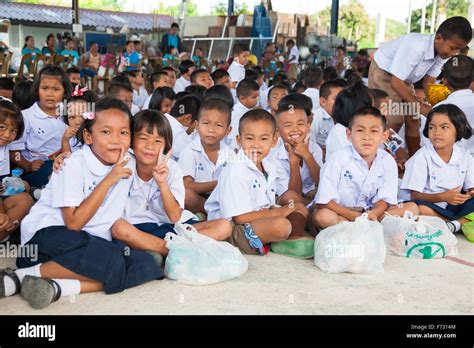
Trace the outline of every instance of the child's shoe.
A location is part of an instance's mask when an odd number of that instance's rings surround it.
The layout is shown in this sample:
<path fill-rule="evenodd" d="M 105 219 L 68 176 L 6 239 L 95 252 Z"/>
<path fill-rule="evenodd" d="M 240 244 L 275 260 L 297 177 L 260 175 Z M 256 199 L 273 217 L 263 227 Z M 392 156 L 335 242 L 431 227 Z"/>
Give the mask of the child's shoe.
<path fill-rule="evenodd" d="M 271 245 L 271 251 L 277 254 L 283 255 L 300 259 L 309 259 L 314 257 L 314 238 L 303 237 L 298 239 L 294 239 L 273 243 Z"/>
<path fill-rule="evenodd" d="M 48 306 L 52 303 L 58 300 L 61 296 L 61 287 L 54 280 L 50 279 L 26 275 L 23 280 L 21 288 L 21 295 L 24 299 L 28 301 L 31 306 L 36 309 L 40 309 L 44 308 Z"/>
<path fill-rule="evenodd" d="M 471 222 L 464 223 L 461 227 L 461 229 L 464 234 L 466 238 L 469 242 L 474 243 L 474 221 L 469 221 Z"/>

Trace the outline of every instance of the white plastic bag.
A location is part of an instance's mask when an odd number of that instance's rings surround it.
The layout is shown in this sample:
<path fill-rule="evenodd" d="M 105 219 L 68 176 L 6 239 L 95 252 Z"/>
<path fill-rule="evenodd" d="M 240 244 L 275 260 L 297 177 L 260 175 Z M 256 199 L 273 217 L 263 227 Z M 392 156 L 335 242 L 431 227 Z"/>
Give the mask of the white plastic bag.
<path fill-rule="evenodd" d="M 384 231 L 385 241 L 387 248 L 391 254 L 405 257 L 426 259 L 437 258 L 442 258 L 452 253 L 456 245 L 457 241 L 456 237 L 452 234 L 444 221 L 440 217 L 426 216 L 414 216 L 409 212 L 405 212 L 403 217 L 387 215 L 382 221 Z"/>
<path fill-rule="evenodd" d="M 198 233 L 191 225 L 177 223 L 174 228 L 177 234 L 168 233 L 165 238 L 169 252 L 165 264 L 165 273 L 166 277 L 176 280 L 181 283 L 189 285 L 202 285 L 218 283 L 238 277 L 244 274 L 247 270 L 248 266 L 248 262 L 237 248 L 226 242 L 218 241 L 204 235 Z"/>
<path fill-rule="evenodd" d="M 322 270 L 328 273 L 340 273 L 344 272 L 355 273 L 370 273 L 383 272 L 383 265 L 386 253 L 382 225 L 378 222 L 368 220 L 367 214 L 363 214 L 352 222 L 343 222 L 320 231 L 315 240 L 315 264 Z"/>

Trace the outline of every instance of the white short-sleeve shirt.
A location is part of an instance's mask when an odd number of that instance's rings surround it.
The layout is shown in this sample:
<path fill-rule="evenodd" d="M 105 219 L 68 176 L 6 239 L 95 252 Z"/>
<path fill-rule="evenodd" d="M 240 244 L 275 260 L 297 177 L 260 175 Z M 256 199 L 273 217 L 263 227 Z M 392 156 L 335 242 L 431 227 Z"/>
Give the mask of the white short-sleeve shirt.
<path fill-rule="evenodd" d="M 264 89 L 260 89 L 260 93 L 259 104 L 261 108 L 267 110 L 269 107 L 268 100 L 268 96 L 269 92 L 272 87 Z"/>
<path fill-rule="evenodd" d="M 342 149 L 348 148 L 352 146 L 351 142 L 348 140 L 346 130 L 348 129 L 338 122 L 330 130 L 326 140 L 326 162 L 332 154 Z"/>
<path fill-rule="evenodd" d="M 52 155 L 61 150 L 61 141 L 67 126 L 60 117 L 57 118 L 50 116 L 40 109 L 38 102 L 29 108 L 22 111 L 25 126 L 22 137 L 18 140 L 11 143 L 10 150 L 21 150 L 21 153 L 26 160 L 30 162 L 34 160 L 46 160 Z"/>
<path fill-rule="evenodd" d="M 229 220 L 233 217 L 270 207 L 275 204 L 276 182 L 275 171 L 269 162 L 263 167 L 268 174 L 267 178 L 258 169 L 254 163 L 240 150 L 238 154 L 229 162 L 224 163 L 218 179 L 218 184 L 206 202 L 205 205 L 209 220 L 224 218 Z"/>
<path fill-rule="evenodd" d="M 299 51 L 297 46 L 295 44 L 291 49 L 288 56 L 289 58 L 293 57 L 295 57 L 290 60 L 289 60 L 288 64 L 298 64 L 299 62 Z"/>
<path fill-rule="evenodd" d="M 93 191 L 96 187 L 109 173 L 113 167 L 102 164 L 92 152 L 88 145 L 84 145 L 83 149 L 75 152 L 65 160 L 66 164 L 59 173 L 53 173 L 47 186 L 42 190 L 40 199 L 31 209 L 29 213 L 23 220 L 21 224 L 21 245 L 25 244 L 34 236 L 36 232 L 44 228 L 54 226 L 64 226 L 65 224 L 60 207 L 78 207 Z M 114 222 L 122 217 L 124 211 L 126 199 L 132 182 L 132 176 L 126 179 L 122 179 L 109 190 L 104 200 L 97 211 L 82 230 L 90 234 L 110 241 L 112 239 L 110 230 Z M 126 166 L 135 172 L 135 161 L 133 157 Z"/>
<path fill-rule="evenodd" d="M 0 176 L 9 175 L 10 173 L 10 160 L 9 153 L 10 149 L 8 144 L 4 146 L 0 146 Z"/>
<path fill-rule="evenodd" d="M 177 93 L 185 91 L 185 88 L 191 85 L 191 81 L 189 80 L 187 80 L 182 76 L 176 80 L 176 83 L 174 87 L 174 91 L 177 95 Z"/>
<path fill-rule="evenodd" d="M 277 149 L 276 157 L 274 157 L 275 161 L 277 181 L 277 195 L 281 195 L 288 190 L 290 179 L 290 164 L 288 152 L 282 142 Z M 308 167 L 304 160 L 300 168 L 300 173 L 302 184 L 302 191 L 304 195 L 315 189 L 315 183 Z M 323 162 L 323 158 L 322 149 L 314 142 L 310 141 L 308 145 L 309 150 L 318 165 L 322 168 Z"/>
<path fill-rule="evenodd" d="M 83 145 L 76 137 L 71 137 L 73 138 L 69 139 L 69 143 L 71 150 L 71 152 L 74 152 L 78 150 L 82 149 Z"/>
<path fill-rule="evenodd" d="M 124 219 L 132 224 L 151 223 L 155 223 L 159 225 L 166 223 L 171 223 L 165 211 L 160 190 L 154 178 L 145 182 L 135 172 L 128 197 L 126 201 L 124 215 Z M 174 197 L 182 209 L 184 208 L 185 191 L 182 173 L 177 163 L 172 160 L 168 161 L 169 172 L 167 182 Z M 180 221 L 183 222 L 188 220 L 194 216 L 190 211 L 183 210 Z"/>
<path fill-rule="evenodd" d="M 315 113 L 321 108 L 319 99 L 320 97 L 319 91 L 318 89 L 309 87 L 301 94 L 303 94 L 311 98 L 313 106 L 312 108 L 312 112 Z"/>
<path fill-rule="evenodd" d="M 251 110 L 238 101 L 234 106 L 231 117 L 231 127 L 232 127 L 231 131 L 227 137 L 225 138 L 228 145 L 235 149 L 238 149 L 239 147 L 236 140 L 236 135 L 239 134 L 238 127 L 239 129 L 239 122 L 242 117 L 246 112 Z"/>
<path fill-rule="evenodd" d="M 463 147 L 458 144 L 454 145 L 451 158 L 448 163 L 444 162 L 436 152 L 431 142 L 418 150 L 405 164 L 405 172 L 400 189 L 426 193 L 431 194 L 439 193 L 460 187 L 466 190 L 474 187 L 474 161 L 471 155 Z M 446 202 L 440 202 L 435 204 L 445 209 L 447 204 Z"/>
<path fill-rule="evenodd" d="M 137 105 L 139 108 L 143 108 L 145 102 L 148 98 L 149 97 L 148 93 L 144 87 L 142 86 L 141 86 L 138 93 L 136 90 L 133 90 L 133 104 Z"/>
<path fill-rule="evenodd" d="M 236 60 L 238 59 L 234 59 L 234 60 L 229 67 L 228 71 L 230 78 L 231 82 L 237 82 L 237 84 L 242 80 L 245 78 L 245 67 Z"/>
<path fill-rule="evenodd" d="M 174 159 L 177 161 L 179 160 L 180 154 L 188 145 L 191 141 L 190 137 L 187 133 L 185 127 L 175 118 L 167 113 L 164 114 L 168 120 L 171 126 L 173 136 L 172 157 Z"/>
<path fill-rule="evenodd" d="M 193 139 L 193 141 L 181 152 L 178 164 L 181 169 L 184 176 L 191 176 L 195 182 L 207 182 L 217 180 L 216 169 L 222 164 L 230 159 L 235 153 L 231 148 L 222 141 L 220 144 L 220 148 L 217 160 L 215 164 L 209 159 L 202 145 L 199 135 Z"/>
<path fill-rule="evenodd" d="M 385 151 L 378 149 L 376 156 L 373 161 L 370 170 L 367 163 L 356 151 L 353 146 L 338 151 L 337 156 L 332 156 L 324 165 L 321 172 L 319 185 L 317 194 L 313 202 L 317 204 L 326 204 L 332 201 L 346 207 L 361 207 L 366 210 L 372 208 L 374 204 L 381 200 L 391 205 L 397 204 L 398 171 L 396 163 L 392 156 Z"/>
<path fill-rule="evenodd" d="M 447 60 L 435 55 L 434 44 L 435 34 L 426 34 L 410 33 L 399 37 L 383 45 L 375 52 L 374 59 L 377 64 L 380 68 L 402 80 L 409 83 L 413 83 L 419 81 L 427 75 L 436 77 L 440 74 L 442 66 Z"/>
<path fill-rule="evenodd" d="M 152 98 L 153 94 L 153 93 L 149 95 L 146 99 L 143 105 L 142 110 L 150 109 L 149 108 L 150 102 Z"/>
<path fill-rule="evenodd" d="M 319 108 L 314 114 L 313 121 L 311 125 L 311 133 L 313 138 L 320 147 L 325 148 L 326 146 L 326 141 L 328 137 L 329 133 L 334 126 L 334 121 L 330 115 L 322 108 Z"/>

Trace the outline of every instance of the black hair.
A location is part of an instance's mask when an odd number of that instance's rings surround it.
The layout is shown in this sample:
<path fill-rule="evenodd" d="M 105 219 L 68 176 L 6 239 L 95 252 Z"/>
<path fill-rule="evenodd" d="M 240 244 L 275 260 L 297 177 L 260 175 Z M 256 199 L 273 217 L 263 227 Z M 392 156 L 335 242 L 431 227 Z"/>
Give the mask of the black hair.
<path fill-rule="evenodd" d="M 199 99 L 195 96 L 191 95 L 187 95 L 177 100 L 170 113 L 175 118 L 183 116 L 189 114 L 191 114 L 193 122 L 197 119 L 201 103 Z"/>
<path fill-rule="evenodd" d="M 180 62 L 179 67 L 180 74 L 182 75 L 187 74 L 190 68 L 195 67 L 195 63 L 191 60 L 187 59 L 189 60 L 184 60 Z"/>
<path fill-rule="evenodd" d="M 303 89 L 306 90 L 306 86 L 305 85 L 302 81 L 299 81 L 295 83 L 291 91 L 293 93 L 299 93 L 297 92 L 299 89 Z"/>
<path fill-rule="evenodd" d="M 295 41 L 293 39 L 289 39 L 288 41 L 287 39 L 286 46 L 291 45 L 295 45 Z"/>
<path fill-rule="evenodd" d="M 56 36 L 52 33 L 51 33 L 47 35 L 46 42 L 47 43 L 50 39 L 50 38 L 54 37 L 52 38 L 56 38 Z"/>
<path fill-rule="evenodd" d="M 167 66 L 162 68 L 158 71 L 162 72 L 171 71 L 175 73 L 176 75 L 176 70 L 171 66 Z"/>
<path fill-rule="evenodd" d="M 150 94 L 154 91 L 154 87 L 153 86 L 155 82 L 159 82 L 164 76 L 168 77 L 168 74 L 164 71 L 159 71 L 151 74 L 148 79 L 148 91 Z"/>
<path fill-rule="evenodd" d="M 80 70 L 76 67 L 71 67 L 67 69 L 66 72 L 68 75 L 73 74 L 80 74 Z"/>
<path fill-rule="evenodd" d="M 161 105 L 164 99 L 166 99 L 173 100 L 175 96 L 175 93 L 173 89 L 165 86 L 166 87 L 159 87 L 154 90 L 152 94 L 152 96 L 149 103 L 149 109 L 153 109 L 159 111 L 161 111 Z"/>
<path fill-rule="evenodd" d="M 336 50 L 341 50 L 345 52 L 346 52 L 346 48 L 344 46 L 340 45 L 336 47 Z"/>
<path fill-rule="evenodd" d="M 335 123 L 339 123 L 344 126 L 348 127 L 349 120 L 356 111 L 366 106 L 372 106 L 372 99 L 370 95 L 367 87 L 360 82 L 352 86 L 347 87 L 338 94 L 335 101 L 333 108 L 333 112 L 332 116 L 335 122 Z"/>
<path fill-rule="evenodd" d="M 131 78 L 136 78 L 137 75 L 135 74 L 139 71 L 129 70 L 128 71 L 124 71 L 119 74 L 118 76 L 124 76 L 130 79 Z"/>
<path fill-rule="evenodd" d="M 24 110 L 29 108 L 35 103 L 37 99 L 34 94 L 32 90 L 34 82 L 30 80 L 21 80 L 16 83 L 13 89 L 12 96 L 12 101 L 21 109 L 19 110 Z"/>
<path fill-rule="evenodd" d="M 373 103 L 376 107 L 377 105 L 381 99 L 390 97 L 389 96 L 389 94 L 385 91 L 380 89 L 374 88 L 370 88 L 369 91 L 369 93 L 372 99 L 373 99 Z"/>
<path fill-rule="evenodd" d="M 347 87 L 347 83 L 345 80 L 341 79 L 333 79 L 335 80 L 330 80 L 323 83 L 320 88 L 319 91 L 320 96 L 326 99 L 330 96 L 332 88 L 345 88 Z"/>
<path fill-rule="evenodd" d="M 26 47 L 27 47 L 27 40 L 28 42 L 30 38 L 35 38 L 31 35 L 29 35 L 25 37 L 23 49 Z"/>
<path fill-rule="evenodd" d="M 184 90 L 184 91 L 179 92 L 175 94 L 175 98 L 173 99 L 177 100 L 183 97 L 194 94 L 188 91 Z"/>
<path fill-rule="evenodd" d="M 472 36 L 472 28 L 470 22 L 465 18 L 461 16 L 456 16 L 445 20 L 441 24 L 435 34 L 440 34 L 444 40 L 450 40 L 448 39 L 458 38 L 462 40 L 467 43 L 471 42 Z"/>
<path fill-rule="evenodd" d="M 64 96 L 70 95 L 72 90 L 72 86 L 68 75 L 64 71 L 63 69 L 58 66 L 49 65 L 45 65 L 38 73 L 35 78 L 32 89 L 35 99 L 39 101 L 39 87 L 43 76 L 56 77 L 60 78 L 61 83 L 64 89 Z"/>
<path fill-rule="evenodd" d="M 132 93 L 133 93 L 133 88 L 129 79 L 129 78 L 123 75 L 118 75 L 114 77 L 110 80 L 110 82 L 108 92 L 110 94 L 115 95 L 122 89 L 124 89 Z"/>
<path fill-rule="evenodd" d="M 273 129 L 273 133 L 275 133 L 276 129 L 276 123 L 275 119 L 268 111 L 261 109 L 255 109 L 247 111 L 244 115 L 243 115 L 239 121 L 239 134 L 241 134 L 244 123 L 248 122 L 252 122 L 263 121 L 270 123 Z"/>
<path fill-rule="evenodd" d="M 257 91 L 259 91 L 260 87 L 258 85 L 256 81 L 248 79 L 242 79 L 237 86 L 236 92 L 238 97 L 240 98 L 242 96 L 246 97 L 250 96 L 252 92 Z"/>
<path fill-rule="evenodd" d="M 368 54 L 368 50 L 366 49 L 361 49 L 358 51 L 358 55 L 367 56 Z"/>
<path fill-rule="evenodd" d="M 231 109 L 227 103 L 221 100 L 217 99 L 211 99 L 207 100 L 202 104 L 200 109 L 198 115 L 197 119 L 199 120 L 203 113 L 206 111 L 214 110 L 219 112 L 225 114 L 227 118 L 227 126 L 229 126 L 231 122 Z"/>
<path fill-rule="evenodd" d="M 17 133 L 14 140 L 20 139 L 23 134 L 24 130 L 24 122 L 22 114 L 20 109 L 11 101 L 5 98 L 0 97 L 0 122 L 4 122 L 9 119 L 16 125 L 17 129 Z"/>
<path fill-rule="evenodd" d="M 199 85 L 190 85 L 185 88 L 185 92 L 188 92 L 193 95 L 199 99 L 201 103 L 204 101 L 205 93 L 207 89 L 203 86 Z"/>
<path fill-rule="evenodd" d="M 222 69 L 216 69 L 211 75 L 212 78 L 215 84 L 222 78 L 226 76 L 230 76 L 228 72 L 226 70 Z"/>
<path fill-rule="evenodd" d="M 165 144 L 163 151 L 164 154 L 168 154 L 172 147 L 173 139 L 173 135 L 170 123 L 164 114 L 156 110 L 145 109 L 140 111 L 133 116 L 133 137 L 135 137 L 136 133 L 144 129 L 148 134 L 153 134 L 154 129 L 158 130 L 157 131 L 158 135 L 164 138 Z"/>
<path fill-rule="evenodd" d="M 282 85 L 276 85 L 274 86 L 273 86 L 269 89 L 268 94 L 268 98 L 266 99 L 270 100 L 271 96 L 271 95 L 274 90 L 281 89 L 285 90 L 288 94 L 290 93 L 287 88 L 286 86 Z"/>
<path fill-rule="evenodd" d="M 172 23 L 170 28 L 175 28 L 179 29 L 179 27 L 178 23 L 174 22 Z"/>
<path fill-rule="evenodd" d="M 260 77 L 264 75 L 264 73 L 263 69 L 259 66 L 252 66 L 251 69 L 257 72 L 259 78 Z"/>
<path fill-rule="evenodd" d="M 383 127 L 384 132 L 387 128 L 387 122 L 385 116 L 381 114 L 380 110 L 372 106 L 366 106 L 356 111 L 349 119 L 348 124 L 348 128 L 351 129 L 355 118 L 358 117 L 370 115 L 374 116 L 380 119 Z"/>
<path fill-rule="evenodd" d="M 212 99 L 216 99 L 220 100 L 224 102 L 232 109 L 234 105 L 234 99 L 228 87 L 224 85 L 214 85 L 214 86 L 205 91 L 204 100 L 206 101 Z"/>
<path fill-rule="evenodd" d="M 257 81 L 259 77 L 259 75 L 257 71 L 253 69 L 245 69 L 245 79 L 249 79 L 252 80 Z"/>
<path fill-rule="evenodd" d="M 288 80 L 288 76 L 284 73 L 282 72 L 278 72 L 278 73 L 274 75 L 271 81 L 271 85 L 273 86 L 274 85 L 280 84 L 283 82 Z"/>
<path fill-rule="evenodd" d="M 8 90 L 12 91 L 15 85 L 14 81 L 12 79 L 5 77 L 0 77 L 0 89 L 7 90 Z"/>
<path fill-rule="evenodd" d="M 300 105 L 305 111 L 308 117 L 310 117 L 312 113 L 313 104 L 311 98 L 304 94 L 292 93 L 282 98 L 279 104 L 279 108 L 282 108 L 289 104 L 292 105 Z"/>
<path fill-rule="evenodd" d="M 95 116 L 92 120 L 86 119 L 78 131 L 77 135 L 78 143 L 85 144 L 83 133 L 86 129 L 90 134 L 92 128 L 95 123 L 97 118 L 97 114 L 104 110 L 114 109 L 122 112 L 128 116 L 131 133 L 133 135 L 133 118 L 131 113 L 127 105 L 122 101 L 118 99 L 113 97 L 108 96 L 98 100 L 95 104 L 95 110 L 94 112 Z"/>
<path fill-rule="evenodd" d="M 125 43 L 125 47 L 129 45 L 131 42 L 133 45 L 133 41 L 131 40 L 127 40 Z"/>
<path fill-rule="evenodd" d="M 467 56 L 461 55 L 456 55 L 458 56 L 451 57 L 444 65 L 442 69 L 443 76 L 454 90 L 466 89 L 470 88 L 472 80 L 473 62 L 471 58 Z"/>
<path fill-rule="evenodd" d="M 358 83 L 362 83 L 362 79 L 358 73 L 354 70 L 353 69 L 349 69 L 345 72 L 344 76 L 349 86 L 350 86 L 354 85 Z"/>
<path fill-rule="evenodd" d="M 196 80 L 199 74 L 205 74 L 203 73 L 209 74 L 209 72 L 204 68 L 200 68 L 196 69 L 191 73 L 190 80 L 192 84 L 195 84 L 196 82 Z"/>
<path fill-rule="evenodd" d="M 69 125 L 68 118 L 70 107 L 69 105 L 72 103 L 79 102 L 83 102 L 87 103 L 87 109 L 79 111 L 86 112 L 94 111 L 89 109 L 89 106 L 96 102 L 98 98 L 94 92 L 88 90 L 81 93 L 81 95 L 74 96 L 73 93 L 67 97 L 67 107 L 62 111 L 64 112 L 63 119 L 64 122 Z M 77 114 L 77 108 L 74 113 L 72 114 Z"/>
<path fill-rule="evenodd" d="M 323 80 L 326 81 L 337 79 L 339 76 L 337 71 L 336 68 L 332 66 L 327 66 L 329 67 L 324 68 L 323 73 Z"/>
<path fill-rule="evenodd" d="M 275 119 L 278 120 L 279 116 L 283 113 L 288 112 L 292 113 L 296 110 L 302 111 L 307 117 L 309 117 L 305 109 L 302 104 L 296 103 L 294 104 L 290 103 L 287 103 L 279 105 L 278 109 L 275 114 Z"/>
<path fill-rule="evenodd" d="M 246 44 L 240 43 L 236 43 L 233 48 L 233 54 L 234 56 L 239 55 L 244 52 L 246 51 L 250 51 L 249 48 L 250 47 Z"/>
<path fill-rule="evenodd" d="M 65 42 L 66 44 L 72 41 L 73 43 L 74 41 L 74 39 L 70 37 L 68 37 Z"/>
<path fill-rule="evenodd" d="M 304 81 L 305 85 L 309 88 L 315 88 L 320 85 L 323 78 L 323 72 L 321 68 L 317 66 L 313 65 L 309 65 L 305 70 L 303 76 Z"/>
<path fill-rule="evenodd" d="M 460 141 L 462 138 L 469 139 L 472 135 L 472 128 L 468 121 L 466 116 L 462 110 L 457 106 L 453 104 L 443 104 L 433 108 L 428 114 L 424 129 L 423 130 L 423 135 L 428 138 L 429 126 L 433 118 L 434 114 L 444 114 L 448 116 L 450 120 L 456 128 L 456 141 Z"/>

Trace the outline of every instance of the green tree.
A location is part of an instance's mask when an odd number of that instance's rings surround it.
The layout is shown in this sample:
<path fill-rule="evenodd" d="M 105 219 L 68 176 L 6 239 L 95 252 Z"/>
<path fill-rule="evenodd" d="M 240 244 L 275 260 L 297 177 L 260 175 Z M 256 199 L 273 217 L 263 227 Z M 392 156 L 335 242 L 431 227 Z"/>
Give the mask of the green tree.
<path fill-rule="evenodd" d="M 177 17 L 179 14 L 180 5 L 179 4 L 174 6 L 165 6 L 163 2 L 160 1 L 159 4 L 158 9 L 153 10 L 153 13 L 158 14 L 164 14 L 169 15 L 173 17 Z M 194 2 L 190 1 L 189 0 L 187 10 L 187 14 L 185 14 L 189 17 L 198 15 L 197 6 Z"/>
<path fill-rule="evenodd" d="M 117 0 L 79 0 L 80 8 L 91 9 L 104 10 L 121 11 L 122 7 Z M 38 0 L 15 0 L 12 2 L 17 2 L 35 4 L 51 5 L 60 6 L 71 7 L 71 0 L 50 0 L 46 1 Z"/>
<path fill-rule="evenodd" d="M 227 2 L 220 2 L 215 6 L 213 7 L 211 11 L 211 15 L 216 16 L 226 16 L 228 12 L 228 7 Z M 247 14 L 252 14 L 252 10 L 250 9 L 246 3 L 238 3 L 234 4 L 234 15 Z"/>
<path fill-rule="evenodd" d="M 455 16 L 462 16 L 467 17 L 470 0 L 446 0 L 446 19 Z M 422 8 L 413 10 L 411 16 L 411 20 L 410 31 L 419 33 L 421 30 L 421 24 Z M 425 32 L 430 32 L 431 28 L 431 20 L 432 16 L 433 2 L 430 2 L 426 7 Z M 438 2 L 438 13 L 442 10 L 439 6 L 440 2 Z"/>

